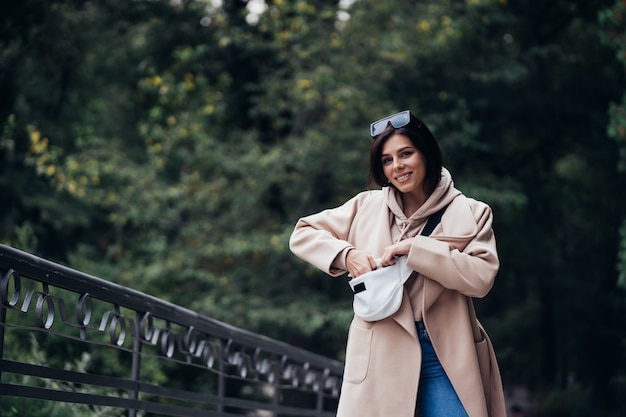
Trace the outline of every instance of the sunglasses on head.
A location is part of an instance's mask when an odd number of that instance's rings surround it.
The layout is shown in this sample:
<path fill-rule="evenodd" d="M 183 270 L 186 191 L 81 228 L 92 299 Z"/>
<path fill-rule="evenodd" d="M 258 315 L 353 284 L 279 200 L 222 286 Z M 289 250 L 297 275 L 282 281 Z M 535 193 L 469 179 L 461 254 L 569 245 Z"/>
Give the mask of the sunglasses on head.
<path fill-rule="evenodd" d="M 411 114 L 409 110 L 406 110 L 386 117 L 374 122 L 370 126 L 370 133 L 372 138 L 374 138 L 382 133 L 387 127 L 390 123 L 394 128 L 400 128 L 405 126 L 409 124 L 411 120 Z"/>

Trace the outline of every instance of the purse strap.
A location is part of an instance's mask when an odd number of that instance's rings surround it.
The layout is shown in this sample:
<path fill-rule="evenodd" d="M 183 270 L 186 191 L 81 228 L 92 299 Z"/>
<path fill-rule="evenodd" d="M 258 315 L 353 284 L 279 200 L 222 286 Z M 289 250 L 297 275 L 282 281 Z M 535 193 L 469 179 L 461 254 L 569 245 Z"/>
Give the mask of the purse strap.
<path fill-rule="evenodd" d="M 429 236 L 434 230 L 440 221 L 443 215 L 447 208 L 447 206 L 444 206 L 444 207 L 429 217 L 427 223 L 420 234 L 424 236 Z"/>

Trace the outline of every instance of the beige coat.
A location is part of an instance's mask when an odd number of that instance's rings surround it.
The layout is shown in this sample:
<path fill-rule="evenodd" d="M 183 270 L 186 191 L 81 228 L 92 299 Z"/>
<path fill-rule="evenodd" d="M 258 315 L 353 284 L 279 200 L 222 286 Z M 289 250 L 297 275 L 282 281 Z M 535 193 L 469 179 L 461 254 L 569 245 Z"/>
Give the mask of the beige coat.
<path fill-rule="evenodd" d="M 491 343 L 487 337 L 475 346 L 467 301 L 467 297 L 484 297 L 492 287 L 499 265 L 492 228 L 492 212 L 486 204 L 467 198 L 455 189 L 455 193 L 445 192 L 449 200 L 441 199 L 430 204 L 423 220 L 446 204 L 450 203 L 439 225 L 430 237 L 417 236 L 408 257 L 408 266 L 424 276 L 424 296 L 422 317 L 440 361 L 470 417 L 506 417 L 500 374 Z M 355 316 L 350 326 L 347 345 L 344 378 L 337 417 L 413 417 L 415 410 L 421 364 L 421 352 L 410 302 L 405 290 L 402 306 L 392 317 L 375 322 L 366 322 Z M 390 228 L 391 217 L 381 190 L 360 193 L 340 207 L 299 219 L 290 241 L 290 247 L 296 255 L 334 277 L 346 272 L 332 267 L 334 259 L 347 248 L 354 247 L 378 257 L 385 247 L 392 244 Z M 476 346 L 482 346 L 489 359 L 480 370 Z M 486 378 L 484 390 L 481 378 L 481 369 Z"/>

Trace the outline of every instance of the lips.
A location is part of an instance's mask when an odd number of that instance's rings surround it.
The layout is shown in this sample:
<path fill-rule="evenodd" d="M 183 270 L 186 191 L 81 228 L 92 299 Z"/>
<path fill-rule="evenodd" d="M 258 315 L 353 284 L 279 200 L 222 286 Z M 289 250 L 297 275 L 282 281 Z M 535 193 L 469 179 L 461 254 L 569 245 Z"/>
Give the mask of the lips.
<path fill-rule="evenodd" d="M 411 174 L 412 173 L 407 173 L 400 176 L 394 178 L 398 181 L 400 183 L 406 182 L 409 178 Z"/>

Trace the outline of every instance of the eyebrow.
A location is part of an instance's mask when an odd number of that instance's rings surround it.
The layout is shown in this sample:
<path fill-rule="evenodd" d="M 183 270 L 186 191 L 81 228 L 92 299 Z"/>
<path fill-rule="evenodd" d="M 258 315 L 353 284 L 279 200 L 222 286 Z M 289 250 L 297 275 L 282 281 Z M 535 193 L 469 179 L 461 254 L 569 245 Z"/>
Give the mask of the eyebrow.
<path fill-rule="evenodd" d="M 397 150 L 396 153 L 402 152 L 403 151 L 407 149 L 417 149 L 413 146 L 408 145 L 408 146 L 403 147 Z M 381 157 L 388 156 L 389 156 L 389 154 L 383 153 L 381 153 Z"/>

